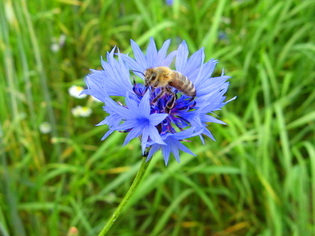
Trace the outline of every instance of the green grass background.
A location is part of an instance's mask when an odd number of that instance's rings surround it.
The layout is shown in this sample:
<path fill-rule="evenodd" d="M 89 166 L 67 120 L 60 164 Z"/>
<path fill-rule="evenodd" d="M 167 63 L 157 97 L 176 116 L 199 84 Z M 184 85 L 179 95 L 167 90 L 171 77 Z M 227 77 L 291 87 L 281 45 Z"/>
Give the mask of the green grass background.
<path fill-rule="evenodd" d="M 211 124 L 210 128 L 217 141 L 206 140 L 206 145 L 202 145 L 197 137 L 188 145 L 198 157 L 181 154 L 181 163 L 171 160 L 169 166 L 165 167 L 161 154 L 155 155 L 143 182 L 128 207 L 111 230 L 110 235 L 168 235 L 172 236 L 179 235 L 315 235 L 315 105 L 315 2 L 311 0 L 216 0 L 175 0 L 172 6 L 166 5 L 164 1 L 134 0 L 127 1 L 101 0 L 33 0 L 1 0 L 0 5 L 0 162 L 0 235 L 67 235 L 70 227 L 75 226 L 81 235 L 96 235 L 117 206 L 129 187 L 141 162 L 141 153 L 138 139 L 121 148 L 125 134 L 115 133 L 105 141 L 99 141 L 108 128 L 93 126 L 106 116 L 99 103 L 92 103 L 89 99 L 79 100 L 68 95 L 68 88 L 73 85 L 84 85 L 84 76 L 89 72 L 89 68 L 100 69 L 100 58 L 116 44 L 124 54 L 131 51 L 129 39 L 133 39 L 145 50 L 151 35 L 160 47 L 166 39 L 172 39 L 171 51 L 175 49 L 183 39 L 187 41 L 191 53 L 204 46 L 207 59 L 215 58 L 219 60 L 215 74 L 219 75 L 222 68 L 232 77 L 227 99 L 238 96 L 237 100 L 233 101 L 217 113 L 228 125 Z M 93 115 L 87 118 L 72 117 L 71 108 L 78 105 L 89 105 L 93 110 Z M 65 44 L 57 53 L 50 50 L 54 37 L 66 36 Z M 52 133 L 42 134 L 39 130 L 39 125 L 47 120 L 52 126 Z"/>

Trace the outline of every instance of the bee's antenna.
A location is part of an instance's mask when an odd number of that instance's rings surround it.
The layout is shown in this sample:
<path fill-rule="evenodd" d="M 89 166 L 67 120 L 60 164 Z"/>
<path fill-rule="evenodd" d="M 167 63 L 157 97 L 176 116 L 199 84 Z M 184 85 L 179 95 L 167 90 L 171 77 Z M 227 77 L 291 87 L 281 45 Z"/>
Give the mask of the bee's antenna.
<path fill-rule="evenodd" d="M 135 70 L 131 70 L 134 72 L 137 72 L 143 74 L 141 75 L 145 76 L 143 72 Z"/>

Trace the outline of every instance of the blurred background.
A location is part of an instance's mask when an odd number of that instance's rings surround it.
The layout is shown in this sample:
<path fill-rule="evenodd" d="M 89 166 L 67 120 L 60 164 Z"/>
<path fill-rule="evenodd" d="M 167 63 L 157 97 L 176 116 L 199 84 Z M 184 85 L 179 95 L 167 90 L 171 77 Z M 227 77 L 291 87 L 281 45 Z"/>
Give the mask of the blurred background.
<path fill-rule="evenodd" d="M 216 113 L 228 125 L 208 124 L 217 141 L 207 138 L 204 146 L 197 137 L 187 146 L 198 156 L 194 157 L 181 152 L 181 164 L 172 159 L 166 167 L 161 154 L 155 155 L 143 182 L 128 207 L 111 230 L 110 235 L 201 235 L 315 235 L 315 111 L 314 107 L 315 99 L 315 2 L 311 0 L 216 0 L 176 0 L 172 1 L 128 0 L 54 0 L 50 1 L 2 0 L 0 4 L 0 181 L 0 235 L 96 235 L 113 212 L 128 189 L 140 165 L 141 153 L 139 141 L 134 139 L 128 146 L 121 147 L 126 134 L 114 133 L 105 141 L 99 141 L 107 130 L 106 126 L 94 127 L 107 116 L 102 110 L 102 104 L 90 97 L 78 97 L 77 92 L 84 87 L 84 77 L 91 69 L 101 69 L 100 57 L 117 45 L 122 53 L 131 53 L 130 39 L 134 40 L 145 50 L 151 36 L 155 39 L 159 48 L 166 39 L 172 39 L 170 50 L 174 50 L 185 39 L 192 53 L 204 46 L 207 60 L 214 58 L 219 60 L 214 76 L 220 75 L 223 68 L 226 74 L 232 76 L 226 98 L 239 97 Z"/>

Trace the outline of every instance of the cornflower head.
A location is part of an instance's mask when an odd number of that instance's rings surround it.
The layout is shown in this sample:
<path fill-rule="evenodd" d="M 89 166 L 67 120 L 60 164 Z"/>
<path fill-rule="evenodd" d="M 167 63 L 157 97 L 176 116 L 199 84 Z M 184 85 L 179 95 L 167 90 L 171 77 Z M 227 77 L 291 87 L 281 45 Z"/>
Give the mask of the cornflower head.
<path fill-rule="evenodd" d="M 101 61 L 103 70 L 91 70 L 90 74 L 86 76 L 87 89 L 82 93 L 91 95 L 105 103 L 102 109 L 109 114 L 99 125 L 108 125 L 109 129 L 101 140 L 106 139 L 112 132 L 118 131 L 127 133 L 124 144 L 135 138 L 139 137 L 141 141 L 142 154 L 147 155 L 147 161 L 161 148 L 165 163 L 168 164 L 170 153 L 174 155 L 175 159 L 179 162 L 179 150 L 194 155 L 183 143 L 187 139 L 198 135 L 204 144 L 203 134 L 214 140 L 212 133 L 208 129 L 208 123 L 226 124 L 209 114 L 220 109 L 231 100 L 225 101 L 225 94 L 229 85 L 227 81 L 230 77 L 223 74 L 218 77 L 211 77 L 218 61 L 212 59 L 204 63 L 205 57 L 203 48 L 189 56 L 188 46 L 184 40 L 175 51 L 167 53 L 170 44 L 170 40 L 165 41 L 161 48 L 157 50 L 155 41 L 151 38 L 145 54 L 143 53 L 137 44 L 131 40 L 134 57 L 121 53 L 115 48 L 106 54 L 106 60 Z M 149 69 L 160 68 L 168 71 L 168 82 L 162 86 L 158 85 L 163 76 L 155 73 L 149 73 Z M 123 97 L 124 103 L 113 100 L 113 96 Z M 141 78 L 143 82 L 135 83 L 135 77 Z M 175 58 L 174 69 L 168 69 Z M 189 95 L 188 90 L 195 91 L 193 95 Z"/>

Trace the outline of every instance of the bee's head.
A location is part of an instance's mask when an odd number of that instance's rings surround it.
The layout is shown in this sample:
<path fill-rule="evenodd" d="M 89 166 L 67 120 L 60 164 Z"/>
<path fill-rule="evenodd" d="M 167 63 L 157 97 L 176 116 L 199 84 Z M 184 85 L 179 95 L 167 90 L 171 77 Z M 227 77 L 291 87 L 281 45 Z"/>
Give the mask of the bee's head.
<path fill-rule="evenodd" d="M 147 69 L 144 73 L 145 79 L 145 85 L 146 87 L 151 86 L 156 83 L 155 82 L 155 81 L 157 77 L 157 75 L 154 69 L 152 68 Z"/>

